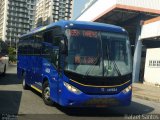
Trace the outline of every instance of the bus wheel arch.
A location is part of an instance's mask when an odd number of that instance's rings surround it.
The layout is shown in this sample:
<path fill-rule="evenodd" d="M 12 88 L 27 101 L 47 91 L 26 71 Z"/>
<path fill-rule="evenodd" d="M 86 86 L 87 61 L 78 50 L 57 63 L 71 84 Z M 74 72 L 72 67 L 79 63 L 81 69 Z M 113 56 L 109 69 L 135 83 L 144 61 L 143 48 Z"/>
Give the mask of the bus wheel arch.
<path fill-rule="evenodd" d="M 50 91 L 49 82 L 48 78 L 45 77 L 43 80 L 43 83 L 42 87 L 43 85 L 42 90 L 42 98 L 44 102 L 46 105 L 51 105 L 49 106 L 53 105 L 54 102 L 50 99 Z"/>
<path fill-rule="evenodd" d="M 22 77 L 21 75 L 22 81 L 22 86 L 24 90 L 30 89 L 29 88 L 29 87 L 26 83 L 26 74 L 24 70 L 22 70 Z"/>

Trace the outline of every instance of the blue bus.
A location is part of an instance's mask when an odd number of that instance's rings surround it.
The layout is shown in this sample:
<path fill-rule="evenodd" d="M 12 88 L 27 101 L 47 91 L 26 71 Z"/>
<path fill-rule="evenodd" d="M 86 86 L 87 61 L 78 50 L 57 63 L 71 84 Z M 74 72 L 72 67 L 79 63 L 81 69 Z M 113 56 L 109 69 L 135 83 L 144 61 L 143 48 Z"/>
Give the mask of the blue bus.
<path fill-rule="evenodd" d="M 125 29 L 117 26 L 107 24 L 92 22 L 72 21 L 68 21 L 62 20 L 43 27 L 37 28 L 26 34 L 21 36 L 18 45 L 18 61 L 17 70 L 18 78 L 23 81 L 23 88 L 26 89 L 29 87 L 34 89 L 41 93 L 43 100 L 45 104 L 50 105 L 54 103 L 58 103 L 62 106 L 69 107 L 97 107 L 120 106 L 125 106 L 129 105 L 131 101 L 132 89 L 132 64 L 130 43 L 129 39 L 128 34 Z"/>

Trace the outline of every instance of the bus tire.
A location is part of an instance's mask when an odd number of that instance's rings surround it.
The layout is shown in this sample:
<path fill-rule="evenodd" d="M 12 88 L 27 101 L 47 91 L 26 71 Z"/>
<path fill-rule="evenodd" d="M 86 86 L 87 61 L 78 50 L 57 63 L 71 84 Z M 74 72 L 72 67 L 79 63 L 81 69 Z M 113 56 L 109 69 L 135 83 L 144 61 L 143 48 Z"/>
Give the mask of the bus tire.
<path fill-rule="evenodd" d="M 46 81 L 43 83 L 42 94 L 42 98 L 45 104 L 50 106 L 53 105 L 54 102 L 50 99 L 50 89 L 48 81 Z"/>
<path fill-rule="evenodd" d="M 6 64 L 4 67 L 4 70 L 2 74 L 3 78 L 6 74 Z"/>
<path fill-rule="evenodd" d="M 29 88 L 29 87 L 26 83 L 26 78 L 25 80 L 26 75 L 25 72 L 22 76 L 22 86 L 24 90 L 28 90 Z"/>

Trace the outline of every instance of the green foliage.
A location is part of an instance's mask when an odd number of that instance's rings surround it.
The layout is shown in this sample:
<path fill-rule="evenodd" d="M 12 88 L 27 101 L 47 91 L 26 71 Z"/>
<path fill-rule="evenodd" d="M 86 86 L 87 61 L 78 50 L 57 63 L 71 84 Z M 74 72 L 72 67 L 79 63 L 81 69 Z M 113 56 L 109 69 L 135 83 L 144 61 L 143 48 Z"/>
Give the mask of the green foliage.
<path fill-rule="evenodd" d="M 12 47 L 10 47 L 8 48 L 9 56 L 9 61 L 14 62 L 16 62 L 17 58 L 16 57 L 16 49 Z"/>

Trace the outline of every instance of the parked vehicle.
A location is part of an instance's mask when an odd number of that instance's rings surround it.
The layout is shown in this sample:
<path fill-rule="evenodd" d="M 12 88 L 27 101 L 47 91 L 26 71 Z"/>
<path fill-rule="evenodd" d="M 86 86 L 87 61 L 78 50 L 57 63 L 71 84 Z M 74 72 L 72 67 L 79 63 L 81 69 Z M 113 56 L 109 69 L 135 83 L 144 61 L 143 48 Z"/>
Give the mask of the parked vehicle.
<path fill-rule="evenodd" d="M 8 65 L 9 57 L 8 56 L 8 52 L 7 45 L 2 41 L 0 41 L 0 74 L 3 76 L 5 76 Z"/>

